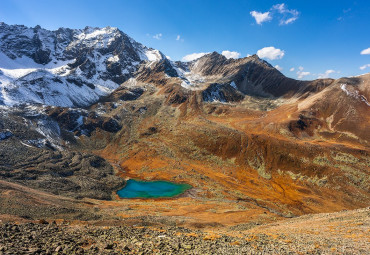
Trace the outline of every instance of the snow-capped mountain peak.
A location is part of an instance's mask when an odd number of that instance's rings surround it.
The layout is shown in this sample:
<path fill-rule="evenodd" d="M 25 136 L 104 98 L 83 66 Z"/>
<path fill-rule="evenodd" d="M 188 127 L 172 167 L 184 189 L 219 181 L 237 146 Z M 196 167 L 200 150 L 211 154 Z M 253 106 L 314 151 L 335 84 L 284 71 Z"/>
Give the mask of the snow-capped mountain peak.
<path fill-rule="evenodd" d="M 149 48 L 137 42 L 115 27 L 108 27 L 100 28 L 86 27 L 82 29 L 75 29 L 61 28 L 55 31 L 49 31 L 38 26 L 31 28 L 20 25 L 8 25 L 0 22 L 0 104 L 13 105 L 24 103 L 36 103 L 68 107 L 87 106 L 97 101 L 103 96 L 108 95 L 122 83 L 131 78 L 143 61 L 159 61 L 166 57 L 160 51 Z"/>

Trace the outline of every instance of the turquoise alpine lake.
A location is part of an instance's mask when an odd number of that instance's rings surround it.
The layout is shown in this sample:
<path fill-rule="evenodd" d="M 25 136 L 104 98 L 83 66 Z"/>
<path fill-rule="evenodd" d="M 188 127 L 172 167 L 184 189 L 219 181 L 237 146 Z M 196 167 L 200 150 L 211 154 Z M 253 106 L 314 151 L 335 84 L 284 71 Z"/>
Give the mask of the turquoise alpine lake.
<path fill-rule="evenodd" d="M 131 179 L 126 182 L 125 187 L 116 192 L 120 198 L 154 198 L 169 197 L 173 197 L 178 195 L 184 192 L 192 187 L 191 185 L 187 184 L 178 184 L 170 182 L 164 181 L 140 181 Z"/>

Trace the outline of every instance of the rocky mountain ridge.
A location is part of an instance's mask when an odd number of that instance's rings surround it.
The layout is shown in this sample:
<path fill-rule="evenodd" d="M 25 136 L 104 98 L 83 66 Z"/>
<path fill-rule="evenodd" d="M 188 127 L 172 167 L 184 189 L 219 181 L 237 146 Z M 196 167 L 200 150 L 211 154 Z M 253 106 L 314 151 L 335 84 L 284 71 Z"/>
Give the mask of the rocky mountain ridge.
<path fill-rule="evenodd" d="M 49 31 L 38 26 L 31 28 L 23 26 L 0 23 L 0 86 L 1 90 L 0 103 L 7 105 L 14 105 L 22 103 L 38 103 L 48 105 L 71 107 L 86 107 L 96 102 L 101 98 L 108 95 L 122 83 L 133 76 L 142 61 L 155 61 L 164 58 L 163 54 L 157 50 L 148 48 L 137 42 L 116 28 L 97 28 L 87 27 L 83 29 L 71 29 L 61 28 L 55 31 Z"/>
<path fill-rule="evenodd" d="M 205 95 L 204 98 L 209 101 L 224 101 L 230 97 L 232 102 L 233 95 L 240 93 L 255 96 L 270 97 L 291 96 L 305 88 L 307 83 L 288 79 L 272 66 L 255 55 L 241 59 L 226 59 L 223 55 L 213 52 L 189 63 L 169 61 L 160 51 L 149 48 L 137 42 L 118 29 L 109 27 L 76 29 L 61 28 L 55 31 L 49 31 L 38 26 L 31 28 L 20 25 L 8 25 L 0 22 L 0 86 L 1 90 L 0 104 L 9 105 L 15 105 L 23 103 L 40 104 L 67 107 L 85 107 L 89 106 L 110 94 L 128 79 L 137 77 L 137 72 L 142 73 L 146 69 L 149 76 L 162 71 L 169 77 L 178 77 L 182 87 L 192 90 L 205 90 L 213 83 L 211 90 L 223 87 L 223 92 L 215 91 L 211 94 Z M 236 100 L 240 100 L 240 96 L 236 96 Z"/>

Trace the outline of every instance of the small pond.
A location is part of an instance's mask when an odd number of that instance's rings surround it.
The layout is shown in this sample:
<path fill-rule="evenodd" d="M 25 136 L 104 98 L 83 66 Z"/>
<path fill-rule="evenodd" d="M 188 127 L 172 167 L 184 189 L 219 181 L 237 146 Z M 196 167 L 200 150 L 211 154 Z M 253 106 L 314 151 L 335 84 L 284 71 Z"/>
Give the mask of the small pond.
<path fill-rule="evenodd" d="M 126 182 L 125 187 L 116 192 L 120 198 L 154 198 L 169 197 L 173 197 L 181 194 L 192 187 L 191 185 L 187 184 L 178 184 L 170 182 L 164 181 L 142 181 L 131 179 Z"/>

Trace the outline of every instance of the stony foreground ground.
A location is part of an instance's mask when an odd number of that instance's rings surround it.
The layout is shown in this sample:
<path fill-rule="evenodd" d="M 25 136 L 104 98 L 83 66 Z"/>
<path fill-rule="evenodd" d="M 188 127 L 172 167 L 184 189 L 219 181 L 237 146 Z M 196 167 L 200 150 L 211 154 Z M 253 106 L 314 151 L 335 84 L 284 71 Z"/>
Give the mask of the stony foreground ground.
<path fill-rule="evenodd" d="M 370 208 L 327 214 L 310 215 L 244 230 L 242 225 L 218 231 L 203 231 L 173 226 L 154 227 L 150 226 L 103 226 L 75 224 L 63 221 L 58 223 L 51 221 L 43 221 L 18 224 L 9 222 L 0 224 L 0 254 L 368 254 L 370 247 Z"/>

